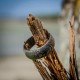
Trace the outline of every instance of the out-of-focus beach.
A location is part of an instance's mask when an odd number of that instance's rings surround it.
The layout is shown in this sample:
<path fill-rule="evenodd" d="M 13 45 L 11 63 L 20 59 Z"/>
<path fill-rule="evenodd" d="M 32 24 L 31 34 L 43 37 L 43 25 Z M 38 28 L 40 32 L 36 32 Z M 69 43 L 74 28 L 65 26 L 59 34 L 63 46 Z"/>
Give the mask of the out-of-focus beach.
<path fill-rule="evenodd" d="M 1 42 L 2 47 L 1 45 L 1 51 L 0 56 L 1 54 L 0 63 L 0 80 L 42 80 L 42 79 L 38 71 L 32 61 L 26 57 L 24 53 L 23 48 L 24 41 L 25 41 L 32 35 L 29 29 L 29 25 L 28 27 L 26 20 L 24 21 L 7 20 L 2 22 L 4 24 L 0 26 L 3 26 L 1 27 L 0 28 L 2 28 L 0 32 L 2 34 L 1 37 L 2 41 Z M 60 40 L 59 36 L 60 38 L 59 34 L 60 30 L 59 29 L 59 24 L 56 24 L 56 20 L 54 23 L 54 20 L 49 20 L 41 19 L 43 25 L 45 29 L 47 29 L 53 36 L 55 40 L 55 45 L 56 43 L 55 47 L 58 52 L 60 51 Z"/>

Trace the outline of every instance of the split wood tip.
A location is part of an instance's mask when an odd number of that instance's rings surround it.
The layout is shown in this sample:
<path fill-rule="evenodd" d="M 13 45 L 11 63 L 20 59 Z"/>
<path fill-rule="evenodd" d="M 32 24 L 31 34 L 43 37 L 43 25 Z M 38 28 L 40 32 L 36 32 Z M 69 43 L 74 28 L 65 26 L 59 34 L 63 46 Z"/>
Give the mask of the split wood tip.
<path fill-rule="evenodd" d="M 32 14 L 28 14 L 30 15 L 25 19 L 27 20 L 27 24 L 30 26 L 33 26 L 34 24 L 35 18 Z"/>

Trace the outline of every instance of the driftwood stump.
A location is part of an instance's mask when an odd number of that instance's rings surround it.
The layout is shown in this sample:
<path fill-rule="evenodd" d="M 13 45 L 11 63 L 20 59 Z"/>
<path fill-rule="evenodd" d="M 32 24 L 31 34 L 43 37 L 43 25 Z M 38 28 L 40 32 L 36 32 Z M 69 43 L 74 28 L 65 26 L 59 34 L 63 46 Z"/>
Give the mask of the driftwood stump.
<path fill-rule="evenodd" d="M 31 57 L 35 65 L 41 75 L 43 79 L 44 80 L 69 80 L 73 79 L 74 80 L 78 80 L 78 78 L 77 75 L 75 76 L 74 75 L 73 71 L 74 72 L 76 72 L 76 75 L 77 73 L 76 71 L 77 69 L 76 64 L 73 64 L 72 58 L 73 60 L 72 55 L 74 54 L 71 54 L 70 59 L 70 75 L 69 75 L 63 66 L 58 57 L 57 53 L 55 49 L 55 43 L 53 39 L 52 44 L 54 45 L 49 47 L 51 47 L 51 49 L 48 53 L 48 54 L 38 59 L 39 58 L 34 59 L 33 58 L 34 57 L 35 58 L 34 55 L 32 58 L 31 56 L 32 55 L 34 54 L 32 52 L 28 52 L 32 54 L 30 55 L 29 53 L 28 56 L 29 57 Z M 37 47 L 42 49 L 45 44 L 47 44 L 47 43 L 49 39 L 50 34 L 47 30 L 43 29 L 43 27 L 40 20 L 39 20 L 30 14 L 28 18 L 27 17 L 27 22 L 31 31 L 33 36 L 32 35 L 32 39 L 30 38 L 31 40 L 29 41 L 29 40 L 24 43 L 24 49 L 30 51 L 30 47 L 31 48 L 34 44 L 37 45 Z M 75 67 L 75 71 L 74 70 L 74 68 L 71 68 L 74 66 Z M 77 79 L 73 78 L 71 77 L 75 77 L 77 78 Z M 38 52 L 37 50 L 36 54 Z M 70 51 L 71 53 L 71 48 Z M 26 52 L 25 53 L 27 56 Z M 27 43 L 29 42 L 29 44 Z M 71 43 L 70 45 L 72 45 Z M 30 46 L 31 44 L 32 46 Z M 32 40 L 34 41 L 31 41 Z"/>

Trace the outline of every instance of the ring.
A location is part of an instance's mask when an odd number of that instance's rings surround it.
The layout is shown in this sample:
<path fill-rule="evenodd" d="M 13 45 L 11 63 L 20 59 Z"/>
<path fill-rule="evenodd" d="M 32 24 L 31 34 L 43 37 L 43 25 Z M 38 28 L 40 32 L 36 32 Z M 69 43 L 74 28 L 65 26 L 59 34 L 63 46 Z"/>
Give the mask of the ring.
<path fill-rule="evenodd" d="M 33 36 L 28 39 L 24 44 L 23 48 L 24 48 L 25 55 L 30 59 L 34 60 L 39 59 L 46 56 L 51 50 L 52 52 L 52 48 L 53 49 L 55 45 L 54 40 L 51 34 L 50 33 L 48 41 L 42 46 L 33 50 L 30 49 L 35 45 L 35 42 Z"/>

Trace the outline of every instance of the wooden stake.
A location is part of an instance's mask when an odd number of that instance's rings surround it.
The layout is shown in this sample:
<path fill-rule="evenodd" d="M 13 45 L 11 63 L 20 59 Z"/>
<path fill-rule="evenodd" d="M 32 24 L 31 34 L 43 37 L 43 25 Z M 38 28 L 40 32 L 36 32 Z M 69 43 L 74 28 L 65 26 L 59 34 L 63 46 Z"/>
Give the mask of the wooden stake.
<path fill-rule="evenodd" d="M 57 53 L 55 49 L 54 50 L 54 45 L 53 48 L 51 52 L 46 56 L 41 59 L 37 60 L 34 61 L 34 65 L 35 64 L 37 68 L 44 80 L 69 80 L 69 78 L 66 71 L 60 61 L 57 55 Z M 30 27 L 30 29 L 31 31 L 37 46 L 40 47 L 45 44 L 48 39 L 48 37 L 47 39 L 48 34 L 47 30 L 44 30 L 40 20 L 39 20 L 30 14 L 28 18 L 27 17 L 27 22 Z"/>

